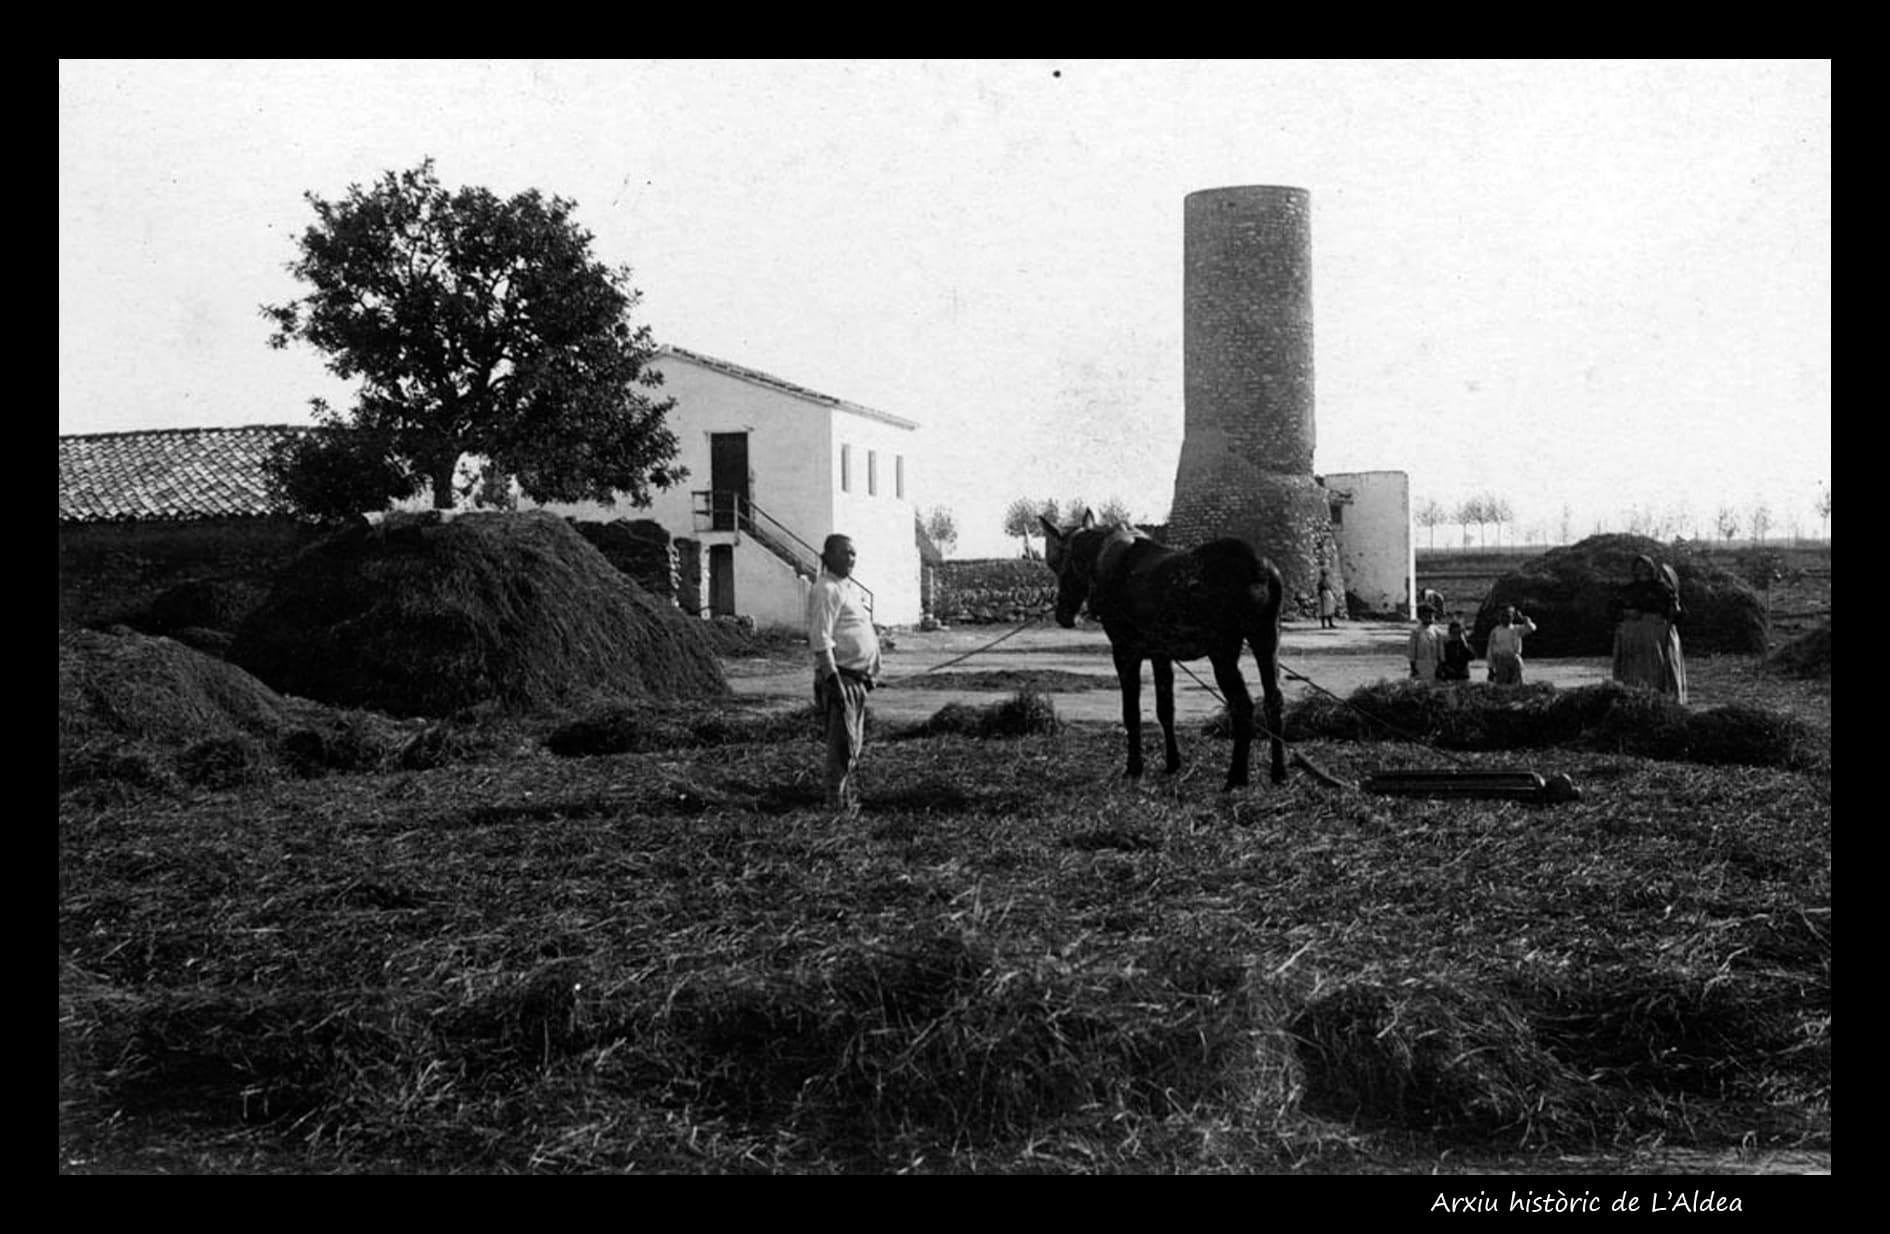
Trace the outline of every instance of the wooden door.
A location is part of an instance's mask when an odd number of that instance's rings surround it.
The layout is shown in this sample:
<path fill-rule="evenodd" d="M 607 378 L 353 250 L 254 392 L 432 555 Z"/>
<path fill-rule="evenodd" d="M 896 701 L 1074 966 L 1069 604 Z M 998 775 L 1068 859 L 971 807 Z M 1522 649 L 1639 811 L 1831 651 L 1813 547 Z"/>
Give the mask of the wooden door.
<path fill-rule="evenodd" d="M 733 545 L 710 545 L 709 552 L 709 593 L 711 614 L 717 616 L 730 616 L 735 614 L 735 606 L 733 562 Z"/>
<path fill-rule="evenodd" d="M 718 531 L 735 531 L 745 525 L 749 498 L 748 433 L 711 433 L 711 451 L 712 529 Z"/>

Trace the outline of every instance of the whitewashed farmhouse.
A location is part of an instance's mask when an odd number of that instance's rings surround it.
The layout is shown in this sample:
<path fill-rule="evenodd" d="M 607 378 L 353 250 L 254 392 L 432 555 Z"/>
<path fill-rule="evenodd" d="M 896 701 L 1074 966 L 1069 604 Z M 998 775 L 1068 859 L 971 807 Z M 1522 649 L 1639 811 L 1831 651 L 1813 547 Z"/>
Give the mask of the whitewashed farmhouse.
<path fill-rule="evenodd" d="M 824 538 L 836 531 L 851 536 L 858 552 L 857 581 L 870 595 L 874 621 L 881 626 L 915 625 L 921 620 L 921 563 L 914 533 L 914 421 L 801 387 L 772 375 L 669 345 L 651 365 L 665 377 L 659 395 L 675 399 L 669 423 L 678 440 L 677 462 L 691 473 L 681 485 L 654 494 L 651 508 L 551 503 L 542 508 L 585 521 L 648 517 L 677 540 L 681 603 L 713 614 L 747 615 L 762 625 L 799 625 Z"/>

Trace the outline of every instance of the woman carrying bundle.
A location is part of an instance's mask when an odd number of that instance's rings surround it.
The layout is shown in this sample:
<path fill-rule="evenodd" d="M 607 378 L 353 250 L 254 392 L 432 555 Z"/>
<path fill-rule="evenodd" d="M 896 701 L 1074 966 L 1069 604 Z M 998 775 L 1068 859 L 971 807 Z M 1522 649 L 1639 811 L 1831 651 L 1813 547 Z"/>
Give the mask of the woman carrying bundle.
<path fill-rule="evenodd" d="M 1613 650 L 1613 678 L 1625 684 L 1647 686 L 1671 697 L 1683 704 L 1687 702 L 1686 672 L 1677 624 L 1684 612 L 1680 601 L 1678 577 L 1670 566 L 1656 565 L 1650 557 L 1640 554 L 1633 563 L 1631 581 L 1619 590 L 1618 604 L 1620 612 Z"/>

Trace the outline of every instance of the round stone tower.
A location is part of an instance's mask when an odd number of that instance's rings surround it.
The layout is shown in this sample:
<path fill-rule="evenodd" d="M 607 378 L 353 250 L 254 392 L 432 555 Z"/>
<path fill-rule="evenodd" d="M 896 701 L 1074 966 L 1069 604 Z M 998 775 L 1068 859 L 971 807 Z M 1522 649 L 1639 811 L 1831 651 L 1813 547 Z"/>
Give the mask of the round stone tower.
<path fill-rule="evenodd" d="M 1185 548 L 1222 535 L 1243 538 L 1280 567 L 1289 600 L 1313 601 L 1322 567 L 1343 596 L 1327 490 L 1312 475 L 1315 440 L 1309 194 L 1304 188 L 1248 186 L 1204 190 L 1187 195 L 1184 205 L 1184 439 L 1168 526 L 1169 542 Z"/>

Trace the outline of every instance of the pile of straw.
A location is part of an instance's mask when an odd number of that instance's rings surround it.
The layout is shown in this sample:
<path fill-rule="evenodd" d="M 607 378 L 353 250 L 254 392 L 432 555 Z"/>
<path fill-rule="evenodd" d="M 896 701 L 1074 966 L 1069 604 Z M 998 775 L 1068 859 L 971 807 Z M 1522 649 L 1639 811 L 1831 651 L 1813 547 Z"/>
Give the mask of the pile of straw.
<path fill-rule="evenodd" d="M 1633 560 L 1641 554 L 1674 568 L 1681 584 L 1683 646 L 1688 653 L 1756 654 L 1766 651 L 1767 623 L 1763 599 L 1742 579 L 1697 553 L 1682 551 L 1645 537 L 1614 534 L 1596 536 L 1550 551 L 1497 580 L 1480 607 L 1470 636 L 1473 646 L 1481 650 L 1505 605 L 1515 605 L 1537 623 L 1539 629 L 1526 640 L 1525 654 L 1546 657 L 1610 655 L 1616 626 L 1616 589 L 1630 580 Z"/>
<path fill-rule="evenodd" d="M 1568 747 L 1687 762 L 1807 769 L 1822 765 L 1829 755 L 1815 730 L 1801 719 L 1780 711 L 1740 703 L 1696 711 L 1654 692 L 1609 681 L 1562 691 L 1545 682 L 1503 687 L 1479 682 L 1449 687 L 1410 681 L 1384 681 L 1357 689 L 1345 700 L 1315 694 L 1289 704 L 1284 717 L 1286 740 L 1413 741 L 1453 750 L 1490 751 Z M 1224 710 L 1208 722 L 1204 731 L 1212 738 L 1232 735 Z"/>
<path fill-rule="evenodd" d="M 1822 624 L 1779 648 L 1768 661 L 1770 667 L 1794 677 L 1822 679 L 1828 682 L 1831 676 L 1831 624 L 1828 617 Z"/>
<path fill-rule="evenodd" d="M 1024 689 L 1003 700 L 981 706 L 963 703 L 950 703 L 941 708 L 927 720 L 906 730 L 901 736 L 912 738 L 927 736 L 956 735 L 987 739 L 1054 734 L 1062 727 L 1050 696 L 1031 689 Z"/>
<path fill-rule="evenodd" d="M 514 711 L 563 711 L 593 700 L 715 697 L 726 693 L 726 684 L 696 625 L 624 577 L 560 518 L 537 511 L 529 514 L 472 514 L 450 521 L 390 519 L 378 527 L 356 526 L 312 547 L 282 573 L 271 596 L 239 629 L 229 657 L 278 689 L 340 706 L 369 708 L 401 716 L 441 716 L 489 702 Z"/>

